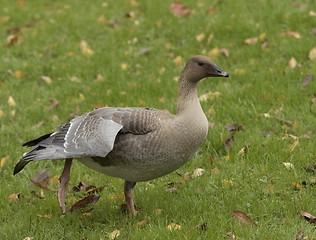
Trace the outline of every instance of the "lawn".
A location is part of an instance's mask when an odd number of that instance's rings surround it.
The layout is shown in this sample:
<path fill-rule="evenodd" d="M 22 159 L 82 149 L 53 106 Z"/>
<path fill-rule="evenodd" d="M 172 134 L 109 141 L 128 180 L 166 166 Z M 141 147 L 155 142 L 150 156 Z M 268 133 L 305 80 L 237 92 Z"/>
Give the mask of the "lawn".
<path fill-rule="evenodd" d="M 201 0 L 182 1 L 189 9 L 177 13 L 186 15 L 177 18 L 170 10 L 171 1 L 119 0 L 115 1 L 51 0 L 44 1 L 2 0 L 0 8 L 0 157 L 1 161 L 0 172 L 1 181 L 0 196 L 0 239 L 233 239 L 232 234 L 238 239 L 294 239 L 300 231 L 309 239 L 315 239 L 315 223 L 310 223 L 298 214 L 300 210 L 316 216 L 315 166 L 316 162 L 316 79 L 307 73 L 316 74 L 315 48 L 316 44 L 316 3 L 312 0 L 293 1 L 287 0 L 275 1 L 271 0 L 249 1 L 236 0 L 214 1 Z M 73 117 L 92 110 L 96 106 L 126 106 L 153 107 L 175 113 L 177 97 L 177 80 L 185 63 L 190 57 L 199 54 L 209 56 L 223 69 L 230 74 L 231 78 L 208 78 L 199 84 L 198 91 L 203 98 L 201 103 L 210 123 L 209 133 L 206 141 L 191 161 L 173 173 L 155 180 L 137 184 L 134 191 L 138 215 L 133 219 L 121 210 L 122 198 L 123 181 L 100 174 L 74 160 L 69 187 L 77 186 L 81 181 L 88 185 L 105 186 L 98 201 L 91 212 L 83 212 L 91 207 L 61 215 L 56 193 L 30 185 L 30 180 L 41 168 L 50 170 L 48 187 L 56 191 L 58 184 L 56 180 L 63 170 L 63 161 L 44 161 L 29 163 L 21 173 L 13 176 L 13 169 L 25 150 L 20 144 L 50 132 Z M 86 195 L 82 192 L 68 192 L 66 209 Z M 241 211 L 241 218 L 231 217 Z M 193 175 L 201 168 L 201 176 Z"/>

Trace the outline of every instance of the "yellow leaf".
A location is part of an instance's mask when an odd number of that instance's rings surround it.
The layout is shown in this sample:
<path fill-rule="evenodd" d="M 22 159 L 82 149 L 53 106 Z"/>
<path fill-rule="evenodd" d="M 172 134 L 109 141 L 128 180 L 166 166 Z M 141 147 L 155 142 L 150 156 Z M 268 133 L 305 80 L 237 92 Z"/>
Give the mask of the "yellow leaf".
<path fill-rule="evenodd" d="M 90 48 L 85 40 L 82 40 L 80 44 L 80 47 L 81 53 L 89 57 L 94 53 L 92 49 Z"/>
<path fill-rule="evenodd" d="M 83 101 L 85 100 L 85 96 L 81 93 L 79 95 L 80 100 Z"/>
<path fill-rule="evenodd" d="M 238 68 L 234 70 L 234 73 L 237 74 L 245 74 L 246 72 L 246 70 L 244 69 L 238 69 Z"/>
<path fill-rule="evenodd" d="M 4 112 L 0 109 L 0 118 L 4 116 Z"/>
<path fill-rule="evenodd" d="M 4 165 L 6 160 L 6 157 L 3 157 L 1 160 L 0 166 L 2 169 Z"/>
<path fill-rule="evenodd" d="M 15 100 L 14 100 L 12 96 L 9 96 L 8 101 L 9 106 L 13 107 L 16 106 Z"/>
<path fill-rule="evenodd" d="M 16 78 L 21 78 L 22 74 L 23 73 L 19 70 L 17 70 L 17 72 L 16 70 L 14 74 Z"/>
<path fill-rule="evenodd" d="M 226 188 L 230 188 L 234 186 L 233 182 L 231 181 L 233 180 L 228 180 L 224 179 L 222 186 Z"/>
<path fill-rule="evenodd" d="M 124 70 L 125 70 L 129 67 L 128 66 L 126 63 L 122 63 L 121 65 L 121 69 Z"/>
<path fill-rule="evenodd" d="M 291 67 L 292 69 L 296 67 L 297 66 L 297 62 L 295 58 L 293 57 L 292 57 L 289 62 L 290 69 Z"/>
<path fill-rule="evenodd" d="M 173 223 L 172 223 L 168 225 L 167 228 L 169 231 L 180 230 L 181 228 L 181 226 L 177 224 Z"/>
<path fill-rule="evenodd" d="M 174 60 L 175 63 L 177 67 L 179 67 L 183 65 L 183 60 L 181 56 L 177 56 Z"/>
<path fill-rule="evenodd" d="M 46 218 L 49 219 L 53 216 L 50 214 L 46 214 L 42 215 L 38 214 L 36 215 L 42 218 Z"/>
<path fill-rule="evenodd" d="M 106 17 L 105 19 L 104 15 L 102 15 L 98 18 L 98 22 L 104 24 L 107 22 Z"/>
<path fill-rule="evenodd" d="M 203 94 L 199 97 L 199 100 L 202 101 L 207 101 L 209 99 L 215 99 L 213 98 L 218 97 L 222 94 L 221 93 L 217 91 L 215 92 L 211 92 L 210 90 L 210 92 Z"/>
<path fill-rule="evenodd" d="M 202 33 L 198 35 L 197 34 L 196 39 L 198 42 L 201 42 L 203 39 L 204 41 L 205 35 L 206 34 Z"/>
<path fill-rule="evenodd" d="M 228 154 L 225 159 L 226 161 L 230 159 L 230 156 Z"/>
<path fill-rule="evenodd" d="M 216 58 L 219 54 L 219 49 L 217 48 L 213 48 L 210 52 L 209 50 L 208 56 L 211 58 Z"/>
<path fill-rule="evenodd" d="M 112 240 L 113 240 L 119 237 L 120 235 L 120 231 L 119 230 L 115 230 L 109 234 L 109 238 Z"/>
<path fill-rule="evenodd" d="M 315 60 L 316 58 L 316 47 L 314 47 L 309 53 L 309 59 L 311 60 Z"/>
<path fill-rule="evenodd" d="M 262 41 L 266 38 L 266 33 L 263 33 L 259 35 L 259 40 Z"/>

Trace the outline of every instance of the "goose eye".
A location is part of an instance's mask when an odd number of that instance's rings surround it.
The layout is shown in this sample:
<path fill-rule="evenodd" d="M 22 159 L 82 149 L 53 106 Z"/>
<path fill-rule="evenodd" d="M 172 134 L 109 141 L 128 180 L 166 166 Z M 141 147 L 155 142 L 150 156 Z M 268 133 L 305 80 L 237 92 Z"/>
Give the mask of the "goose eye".
<path fill-rule="evenodd" d="M 199 67 L 200 66 L 203 66 L 204 64 L 204 62 L 198 62 Z"/>

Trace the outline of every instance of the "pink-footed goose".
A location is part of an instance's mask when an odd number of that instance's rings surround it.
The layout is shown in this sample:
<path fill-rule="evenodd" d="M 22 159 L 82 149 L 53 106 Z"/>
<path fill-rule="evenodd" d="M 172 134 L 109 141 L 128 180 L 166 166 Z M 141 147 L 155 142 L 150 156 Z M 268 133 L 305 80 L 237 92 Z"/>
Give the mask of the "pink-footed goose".
<path fill-rule="evenodd" d="M 71 164 L 73 158 L 77 159 L 82 163 L 95 170 L 110 176 L 121 178 L 125 180 L 124 191 L 128 209 L 134 217 L 135 213 L 133 194 L 133 188 L 137 182 L 147 181 L 171 173 L 190 160 L 204 141 L 208 132 L 208 122 L 199 102 L 197 92 L 197 84 L 201 79 L 209 77 L 229 77 L 229 74 L 220 69 L 212 60 L 207 57 L 198 55 L 189 59 L 181 74 L 179 81 L 177 109 L 176 115 L 152 108 L 110 107 L 99 108 L 75 118 L 69 122 L 58 127 L 54 133 L 48 134 L 23 144 L 23 146 L 33 147 L 23 155 L 23 157 L 15 167 L 14 174 L 20 172 L 28 162 L 49 159 L 66 159 L 64 169 L 60 179 L 60 185 L 58 191 L 58 198 L 60 206 L 65 214 L 65 194 L 68 184 Z"/>

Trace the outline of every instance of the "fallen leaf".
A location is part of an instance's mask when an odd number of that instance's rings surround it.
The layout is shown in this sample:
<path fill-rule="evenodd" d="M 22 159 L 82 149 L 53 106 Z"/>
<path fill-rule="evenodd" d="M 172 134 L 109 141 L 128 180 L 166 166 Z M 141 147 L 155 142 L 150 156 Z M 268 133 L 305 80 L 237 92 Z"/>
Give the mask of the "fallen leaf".
<path fill-rule="evenodd" d="M 236 220 L 234 221 L 238 223 L 249 224 L 249 223 L 252 224 L 253 226 L 257 226 L 255 222 L 246 214 L 240 211 L 233 211 L 232 213 L 232 217 Z"/>
<path fill-rule="evenodd" d="M 107 21 L 104 15 L 101 15 L 98 19 L 98 23 L 105 24 Z"/>
<path fill-rule="evenodd" d="M 199 224 L 194 227 L 193 230 L 199 230 L 206 231 L 207 229 L 207 224 L 208 226 L 207 222 L 206 222 Z"/>
<path fill-rule="evenodd" d="M 19 36 L 17 35 L 9 35 L 7 38 L 7 46 L 12 46 L 18 42 L 19 38 Z"/>
<path fill-rule="evenodd" d="M 295 239 L 296 240 L 300 240 L 304 239 L 304 233 L 301 231 L 299 231 Z"/>
<path fill-rule="evenodd" d="M 57 108 L 59 105 L 59 101 L 55 98 L 51 99 L 48 100 L 52 103 L 51 105 L 47 107 L 47 110 L 51 110 Z"/>
<path fill-rule="evenodd" d="M 308 72 L 305 77 L 302 83 L 302 86 L 307 86 L 310 82 L 310 81 L 314 79 L 314 75 Z"/>
<path fill-rule="evenodd" d="M 316 28 L 313 28 L 312 31 L 313 34 L 316 35 Z"/>
<path fill-rule="evenodd" d="M 290 152 L 294 151 L 295 147 L 298 145 L 299 141 L 297 140 L 288 148 L 290 149 L 283 149 L 283 151 Z"/>
<path fill-rule="evenodd" d="M 0 24 L 7 22 L 10 18 L 9 16 L 4 16 L 0 18 Z"/>
<path fill-rule="evenodd" d="M 292 122 L 288 120 L 281 119 L 275 116 L 275 117 L 272 118 L 276 120 L 279 122 L 287 125 L 290 126 L 292 125 Z"/>
<path fill-rule="evenodd" d="M 259 38 L 255 37 L 253 38 L 249 38 L 244 41 L 245 43 L 249 45 L 253 45 L 257 43 L 258 39 Z"/>
<path fill-rule="evenodd" d="M 100 193 L 104 190 L 105 186 L 101 186 L 101 187 L 89 189 L 87 192 L 87 194 L 91 195 L 90 194 Z M 120 194 L 119 197 L 120 199 Z"/>
<path fill-rule="evenodd" d="M 172 14 L 177 17 L 182 17 L 186 15 L 190 15 L 191 11 L 188 7 L 180 2 L 176 1 L 171 4 L 169 9 Z"/>
<path fill-rule="evenodd" d="M 262 49 L 266 49 L 268 45 L 268 39 L 264 39 L 262 42 L 261 47 Z"/>
<path fill-rule="evenodd" d="M 219 54 L 219 49 L 216 47 L 214 48 L 208 52 L 208 56 L 211 58 L 217 58 L 217 57 Z"/>
<path fill-rule="evenodd" d="M 33 240 L 35 238 L 33 237 L 26 237 L 22 240 Z"/>
<path fill-rule="evenodd" d="M 81 40 L 80 46 L 80 50 L 83 55 L 90 57 L 92 55 L 93 55 L 94 52 L 93 51 L 90 47 L 85 40 Z"/>
<path fill-rule="evenodd" d="M 150 48 L 144 48 L 139 51 L 134 53 L 134 55 L 142 55 L 146 54 L 152 50 L 152 47 L 148 47 Z"/>
<path fill-rule="evenodd" d="M 217 91 L 215 92 L 211 92 L 210 90 L 210 92 L 203 94 L 199 97 L 199 101 L 205 101 L 215 99 L 213 98 L 218 97 L 222 94 L 221 93 Z"/>
<path fill-rule="evenodd" d="M 174 60 L 175 63 L 177 67 L 181 67 L 183 64 L 183 60 L 181 56 L 177 56 Z"/>
<path fill-rule="evenodd" d="M 37 124 L 31 127 L 34 129 L 38 128 L 44 125 L 45 123 L 45 121 L 43 120 Z"/>
<path fill-rule="evenodd" d="M 299 211 L 299 215 L 303 217 L 304 217 L 304 219 L 310 223 L 316 223 L 316 217 L 315 217 L 309 213 L 303 211 Z"/>
<path fill-rule="evenodd" d="M 220 170 L 216 167 L 210 171 L 214 174 L 219 174 L 220 172 Z"/>
<path fill-rule="evenodd" d="M 70 212 L 75 211 L 79 209 L 83 208 L 91 204 L 93 204 L 97 202 L 99 200 L 100 196 L 101 195 L 92 195 L 88 196 L 78 201 L 74 204 L 71 206 L 70 211 Z"/>
<path fill-rule="evenodd" d="M 205 36 L 205 35 L 206 34 L 202 33 L 196 36 L 197 43 L 198 42 L 200 42 L 204 40 Z"/>
<path fill-rule="evenodd" d="M 229 56 L 229 51 L 227 49 L 223 48 L 218 50 L 220 51 L 219 52 L 224 54 L 224 56 L 228 58 Z"/>
<path fill-rule="evenodd" d="M 292 57 L 289 62 L 288 65 L 289 63 L 290 68 L 292 68 L 292 69 L 296 67 L 297 66 L 297 62 L 295 58 L 293 57 Z"/>
<path fill-rule="evenodd" d="M 174 188 L 170 188 L 165 191 L 171 193 L 173 192 L 176 192 L 177 190 L 177 188 L 173 187 Z"/>
<path fill-rule="evenodd" d="M 294 38 L 299 39 L 301 38 L 300 33 L 291 31 L 288 31 L 281 33 L 280 36 L 286 36 L 286 35 Z"/>
<path fill-rule="evenodd" d="M 128 67 L 129 66 L 125 63 L 121 63 L 121 68 L 122 70 L 126 70 Z"/>
<path fill-rule="evenodd" d="M 226 125 L 225 127 L 227 130 L 232 132 L 233 131 L 240 131 L 244 129 L 244 127 L 245 126 L 236 124 L 232 123 L 234 124 Z"/>
<path fill-rule="evenodd" d="M 55 194 L 56 191 L 52 189 L 44 183 L 42 182 L 33 182 L 34 185 L 40 188 L 45 190 L 54 192 Z"/>
<path fill-rule="evenodd" d="M 47 84 L 51 84 L 52 82 L 51 78 L 47 76 L 42 76 L 41 79 L 43 79 Z"/>
<path fill-rule="evenodd" d="M 209 45 L 214 37 L 214 35 L 215 34 L 211 33 L 208 38 L 207 41 L 207 45 Z"/>
<path fill-rule="evenodd" d="M 87 191 L 87 187 L 89 187 L 84 183 L 80 181 L 78 185 L 71 188 L 70 191 L 71 192 L 78 192 L 82 191 L 85 192 Z"/>
<path fill-rule="evenodd" d="M 228 232 L 227 235 L 228 236 L 233 240 L 237 239 L 236 238 L 234 233 L 232 232 Z"/>
<path fill-rule="evenodd" d="M 315 12 L 311 10 L 309 13 L 309 16 L 315 17 L 316 16 L 316 12 Z"/>
<path fill-rule="evenodd" d="M 310 60 L 315 60 L 316 58 L 316 47 L 315 47 L 310 51 L 308 56 Z"/>
<path fill-rule="evenodd" d="M 12 194 L 8 196 L 8 201 L 10 202 L 14 201 L 17 202 L 17 201 L 20 197 L 20 193 L 15 194 L 15 193 Z"/>
<path fill-rule="evenodd" d="M 10 155 L 6 155 L 8 156 L 2 158 L 1 157 L 0 168 L 4 168 L 3 167 L 7 159 L 9 159 Z"/>
<path fill-rule="evenodd" d="M 234 140 L 234 136 L 232 135 L 230 135 L 224 142 L 226 151 L 229 151 L 231 147 L 231 143 L 232 144 Z"/>
<path fill-rule="evenodd" d="M 196 168 L 198 169 L 195 169 L 193 174 L 192 177 L 193 178 L 200 176 L 202 176 L 204 171 L 204 169 L 200 168 Z"/>
<path fill-rule="evenodd" d="M 168 225 L 167 228 L 169 231 L 180 230 L 181 228 L 181 226 L 177 224 L 173 223 L 172 223 Z"/>
<path fill-rule="evenodd" d="M 213 7 L 210 7 L 208 10 L 209 15 L 215 15 L 217 12 L 217 8 Z"/>
<path fill-rule="evenodd" d="M 300 190 L 302 188 L 300 184 L 294 182 L 290 183 L 294 186 L 295 190 Z"/>
<path fill-rule="evenodd" d="M 42 200 L 46 199 L 42 196 L 40 195 L 39 195 L 33 190 L 30 192 L 36 197 Z"/>
<path fill-rule="evenodd" d="M 109 234 L 109 238 L 112 240 L 117 239 L 120 235 L 120 231 L 116 229 L 117 230 L 115 230 Z"/>
<path fill-rule="evenodd" d="M 52 177 L 49 181 L 49 184 L 54 186 L 58 186 L 60 182 L 59 181 L 59 176 L 55 175 L 57 176 Z"/>
<path fill-rule="evenodd" d="M 149 219 L 145 219 L 133 225 L 133 228 L 138 228 L 136 227 L 141 228 L 142 228 L 148 225 L 149 225 L 150 221 Z"/>
<path fill-rule="evenodd" d="M 12 96 L 9 96 L 8 101 L 8 105 L 12 107 L 16 106 L 16 103 Z"/>
<path fill-rule="evenodd" d="M 283 165 L 288 169 L 294 169 L 294 165 L 292 163 L 284 162 L 283 161 Z"/>
<path fill-rule="evenodd" d="M 5 114 L 0 108 L 0 118 L 4 116 Z"/>

